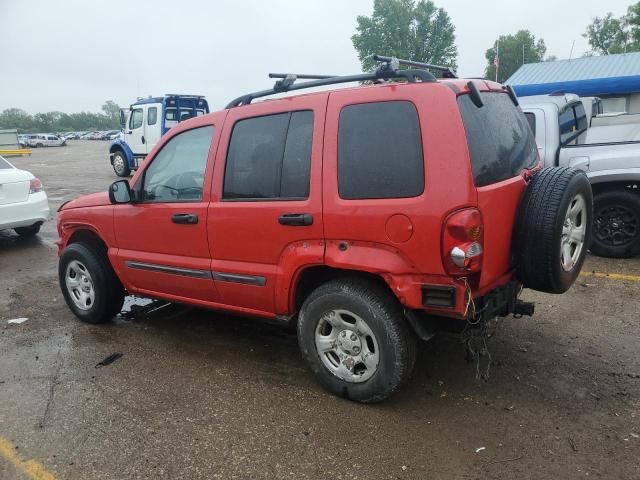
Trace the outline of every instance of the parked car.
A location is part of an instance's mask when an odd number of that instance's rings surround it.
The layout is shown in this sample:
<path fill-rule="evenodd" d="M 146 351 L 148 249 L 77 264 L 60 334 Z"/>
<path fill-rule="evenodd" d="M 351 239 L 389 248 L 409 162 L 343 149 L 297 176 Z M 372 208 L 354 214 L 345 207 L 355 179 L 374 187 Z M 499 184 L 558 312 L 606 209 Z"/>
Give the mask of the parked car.
<path fill-rule="evenodd" d="M 576 95 L 550 95 L 519 98 L 523 109 L 535 134 L 540 154 L 547 166 L 568 166 L 585 171 L 592 184 L 594 195 L 594 216 L 593 237 L 590 249 L 594 254 L 606 257 L 625 258 L 640 255 L 640 115 L 618 114 L 593 115 L 584 109 L 585 102 Z"/>
<path fill-rule="evenodd" d="M 32 236 L 38 233 L 43 222 L 49 218 L 49 208 L 47 196 L 40 180 L 33 176 L 30 172 L 22 170 L 16 168 L 4 158 L 0 156 L 0 230 L 14 229 L 16 233 L 22 236 Z"/>
<path fill-rule="evenodd" d="M 541 168 L 534 139 L 512 91 L 487 80 L 437 79 L 425 69 L 398 70 L 396 59 L 384 59 L 376 72 L 295 84 L 296 76 L 287 76 L 271 89 L 238 97 L 222 111 L 180 122 L 159 140 L 130 182 L 119 179 L 107 192 L 84 196 L 63 205 L 58 215 L 59 281 L 67 305 L 80 320 L 90 323 L 108 322 L 122 308 L 125 292 L 295 324 L 302 354 L 322 385 L 333 393 L 361 402 L 380 402 L 401 387 L 412 374 L 418 338 L 427 339 L 434 335 L 436 319 L 481 325 L 498 316 L 533 314 L 533 305 L 518 298 L 523 287 L 560 294 L 572 285 L 582 267 L 591 230 L 592 194 L 585 173 L 568 168 Z M 252 104 L 254 98 L 317 86 L 388 79 L 405 81 L 318 92 Z"/>
<path fill-rule="evenodd" d="M 39 148 L 41 147 L 66 146 L 66 140 L 55 135 L 51 134 L 37 134 L 27 140 L 27 146 Z"/>

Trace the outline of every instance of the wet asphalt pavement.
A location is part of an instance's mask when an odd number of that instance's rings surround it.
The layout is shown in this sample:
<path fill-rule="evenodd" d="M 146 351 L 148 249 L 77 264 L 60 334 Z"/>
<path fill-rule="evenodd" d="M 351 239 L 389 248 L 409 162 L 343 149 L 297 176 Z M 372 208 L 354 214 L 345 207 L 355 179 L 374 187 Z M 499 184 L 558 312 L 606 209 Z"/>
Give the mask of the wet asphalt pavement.
<path fill-rule="evenodd" d="M 532 318 L 503 320 L 489 346 L 494 361 L 488 383 L 476 380 L 476 366 L 466 363 L 460 339 L 444 334 L 421 346 L 413 380 L 404 390 L 383 404 L 368 407 L 333 397 L 318 387 L 299 355 L 295 335 L 268 323 L 173 305 L 154 304 L 155 312 L 141 311 L 103 326 L 82 325 L 67 309 L 56 281 L 55 223 L 48 222 L 37 239 L 25 240 L 9 232 L 0 232 L 0 479 L 113 479 L 136 478 L 199 479 L 223 478 L 450 479 L 569 478 L 640 479 L 640 281 L 640 258 L 622 261 L 589 257 L 584 271 L 630 274 L 630 280 L 582 276 L 567 295 L 554 296 L 525 292 L 525 298 L 537 302 L 537 314 Z M 116 178 L 107 161 L 107 142 L 75 142 L 64 148 L 35 150 L 31 157 L 10 159 L 16 166 L 32 171 L 44 184 L 53 207 L 80 194 L 103 190 Z M 97 369 L 96 364 L 117 351 L 123 356 Z M 27 323 L 7 325 L 8 319 L 28 316 Z"/>

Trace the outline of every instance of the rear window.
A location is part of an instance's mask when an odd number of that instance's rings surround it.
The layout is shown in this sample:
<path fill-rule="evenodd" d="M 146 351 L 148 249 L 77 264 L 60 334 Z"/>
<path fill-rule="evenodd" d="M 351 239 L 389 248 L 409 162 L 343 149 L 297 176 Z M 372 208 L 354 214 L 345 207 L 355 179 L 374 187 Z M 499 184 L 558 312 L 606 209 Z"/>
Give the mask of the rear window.
<path fill-rule="evenodd" d="M 463 95 L 459 97 L 458 101 L 466 133 L 470 153 L 475 185 L 479 187 L 499 182 L 515 176 L 524 168 L 531 168 L 537 162 L 537 150 L 532 131 L 523 113 L 514 106 L 506 93 L 480 93 L 484 106 L 479 108 L 473 104 L 469 95 Z"/>
<path fill-rule="evenodd" d="M 338 159 L 338 181 L 340 198 L 347 199 L 405 198 L 421 195 L 424 189 L 424 170 L 420 130 L 416 108 L 412 103 L 405 101 L 390 101 L 347 106 L 341 110 L 339 122 Z"/>

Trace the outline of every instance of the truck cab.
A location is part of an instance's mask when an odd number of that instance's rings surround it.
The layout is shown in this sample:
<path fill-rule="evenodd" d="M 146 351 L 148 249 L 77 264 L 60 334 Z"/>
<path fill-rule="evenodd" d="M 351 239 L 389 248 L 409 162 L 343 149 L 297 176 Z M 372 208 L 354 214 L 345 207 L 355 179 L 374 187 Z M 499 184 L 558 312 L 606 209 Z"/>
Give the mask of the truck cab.
<path fill-rule="evenodd" d="M 110 162 L 117 176 L 124 177 L 129 176 L 132 170 L 136 170 L 146 156 L 154 147 L 167 131 L 182 121 L 209 113 L 209 106 L 204 96 L 177 94 L 167 94 L 162 97 L 151 97 L 144 99 L 140 98 L 127 109 L 121 109 L 120 117 L 121 136 L 111 144 L 109 151 Z"/>

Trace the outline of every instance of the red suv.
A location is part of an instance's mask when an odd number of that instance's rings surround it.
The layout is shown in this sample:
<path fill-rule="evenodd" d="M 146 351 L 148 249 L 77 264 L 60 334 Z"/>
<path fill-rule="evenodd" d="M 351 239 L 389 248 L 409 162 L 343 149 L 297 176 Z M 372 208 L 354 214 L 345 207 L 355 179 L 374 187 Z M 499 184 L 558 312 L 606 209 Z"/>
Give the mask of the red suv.
<path fill-rule="evenodd" d="M 322 384 L 333 393 L 362 402 L 381 401 L 393 393 L 409 378 L 414 364 L 417 339 L 432 337 L 434 319 L 476 323 L 511 314 L 533 314 L 533 305 L 517 299 L 523 287 L 554 293 L 566 292 L 579 273 L 588 246 L 592 216 L 592 193 L 585 174 L 566 168 L 541 168 L 534 139 L 511 89 L 489 81 L 436 78 L 424 68 L 399 69 L 397 59 L 385 58 L 375 73 L 339 77 L 281 75 L 272 89 L 245 95 L 230 103 L 225 110 L 183 122 L 166 133 L 131 180 L 116 181 L 107 192 L 81 197 L 62 206 L 58 215 L 59 281 L 68 306 L 80 320 L 91 323 L 107 322 L 120 311 L 127 293 L 296 324 L 301 352 Z M 251 103 L 254 98 L 311 87 L 357 81 L 369 84 Z M 438 68 L 407 61 L 410 67 Z M 441 69 L 444 77 L 454 77 L 449 69 Z"/>

